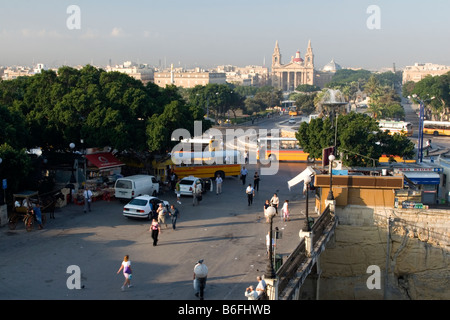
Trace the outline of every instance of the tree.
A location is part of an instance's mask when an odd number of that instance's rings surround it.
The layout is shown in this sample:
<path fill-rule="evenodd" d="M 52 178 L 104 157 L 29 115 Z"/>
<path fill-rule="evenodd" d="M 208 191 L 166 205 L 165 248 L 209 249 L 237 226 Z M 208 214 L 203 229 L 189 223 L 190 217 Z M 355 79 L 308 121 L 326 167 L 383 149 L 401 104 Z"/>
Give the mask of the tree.
<path fill-rule="evenodd" d="M 315 106 L 314 101 L 316 94 L 316 93 L 312 94 L 299 94 L 295 96 L 295 106 L 296 104 L 298 110 L 302 112 L 304 114 L 310 114 L 314 112 L 315 110 Z"/>
<path fill-rule="evenodd" d="M 428 76 L 421 80 L 422 81 L 417 82 L 412 93 L 417 95 L 421 99 L 425 102 L 425 105 L 434 116 L 439 117 L 441 121 L 447 113 L 450 106 L 450 72 L 440 76 L 432 77 L 434 76 Z"/>
<path fill-rule="evenodd" d="M 324 119 L 320 118 L 311 120 L 310 123 L 303 122 L 300 126 L 299 130 L 296 134 L 296 137 L 305 152 L 309 153 L 311 157 L 317 158 L 321 158 L 323 149 L 332 146 L 336 145 L 338 152 L 337 156 L 344 155 L 341 159 L 346 166 L 373 166 L 383 154 L 389 154 L 409 157 L 413 154 L 414 145 L 407 137 L 399 135 L 391 136 L 384 132 L 380 131 L 376 120 L 364 114 L 352 112 L 346 115 L 339 115 L 337 119 L 337 131 L 328 117 Z"/>
<path fill-rule="evenodd" d="M 301 84 L 294 90 L 305 93 L 309 93 L 314 92 L 321 91 L 320 87 L 316 86 L 317 85 Z"/>

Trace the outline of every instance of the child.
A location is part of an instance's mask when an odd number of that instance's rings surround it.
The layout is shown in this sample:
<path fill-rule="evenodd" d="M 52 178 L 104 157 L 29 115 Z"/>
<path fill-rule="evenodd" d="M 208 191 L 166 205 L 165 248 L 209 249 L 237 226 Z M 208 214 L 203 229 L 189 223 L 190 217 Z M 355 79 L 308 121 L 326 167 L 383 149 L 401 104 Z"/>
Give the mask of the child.
<path fill-rule="evenodd" d="M 283 203 L 282 211 L 283 221 L 285 222 L 287 218 L 287 221 L 290 221 L 289 214 L 289 200 L 285 200 L 284 205 Z"/>

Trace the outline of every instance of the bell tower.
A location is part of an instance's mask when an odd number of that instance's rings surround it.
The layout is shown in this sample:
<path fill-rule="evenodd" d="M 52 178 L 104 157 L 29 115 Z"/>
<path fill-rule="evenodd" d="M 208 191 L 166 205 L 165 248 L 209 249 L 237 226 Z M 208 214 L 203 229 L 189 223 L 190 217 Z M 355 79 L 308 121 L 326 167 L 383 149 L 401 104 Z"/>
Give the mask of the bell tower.
<path fill-rule="evenodd" d="M 314 67 L 314 56 L 311 45 L 311 41 L 309 39 L 308 46 L 305 56 L 305 66 L 310 67 Z"/>
<path fill-rule="evenodd" d="M 277 39 L 274 50 L 272 57 L 272 69 L 276 66 L 280 66 L 281 64 L 281 55 L 278 43 L 278 41 Z"/>

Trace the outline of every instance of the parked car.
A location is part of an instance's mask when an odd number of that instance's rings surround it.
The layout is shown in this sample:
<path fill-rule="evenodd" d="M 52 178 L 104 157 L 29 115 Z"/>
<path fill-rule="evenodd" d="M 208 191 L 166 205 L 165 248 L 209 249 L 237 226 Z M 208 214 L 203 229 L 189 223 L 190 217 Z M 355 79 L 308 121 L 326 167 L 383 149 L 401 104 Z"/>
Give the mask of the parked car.
<path fill-rule="evenodd" d="M 204 179 L 192 176 L 187 176 L 189 177 L 185 177 L 180 180 L 180 194 L 183 195 L 192 196 L 192 191 L 195 185 L 201 184 L 202 188 L 202 193 L 204 193 L 209 190 L 210 191 L 212 191 L 213 186 L 212 181 L 211 179 Z"/>
<path fill-rule="evenodd" d="M 168 201 L 162 200 L 156 197 L 151 196 L 147 195 L 143 195 L 133 198 L 129 203 L 124 206 L 123 211 L 123 216 L 130 218 L 145 218 L 149 220 L 152 218 L 152 212 L 150 206 L 151 202 L 155 211 L 158 208 L 160 203 L 164 203 L 163 204 L 168 211 L 170 205 Z"/>

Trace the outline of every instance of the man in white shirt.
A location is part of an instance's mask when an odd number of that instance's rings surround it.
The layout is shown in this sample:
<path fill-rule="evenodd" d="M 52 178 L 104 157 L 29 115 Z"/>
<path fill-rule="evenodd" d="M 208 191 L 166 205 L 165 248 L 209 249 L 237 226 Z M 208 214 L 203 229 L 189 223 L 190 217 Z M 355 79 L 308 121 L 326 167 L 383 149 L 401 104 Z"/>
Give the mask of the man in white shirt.
<path fill-rule="evenodd" d="M 251 286 L 247 288 L 245 292 L 245 296 L 249 299 L 247 300 L 256 300 L 258 299 L 258 295 L 256 291 L 254 290 L 253 286 Z"/>
<path fill-rule="evenodd" d="M 92 196 L 93 195 L 91 190 L 87 187 L 86 186 L 84 193 L 83 191 L 84 199 L 84 213 L 86 213 L 87 209 L 90 213 L 91 212 L 91 208 Z"/>
<path fill-rule="evenodd" d="M 251 184 L 250 183 L 246 189 L 246 192 L 248 200 L 248 206 L 250 206 L 251 205 L 253 201 L 253 197 L 255 194 L 255 193 L 254 189 L 253 189 Z"/>
<path fill-rule="evenodd" d="M 221 176 L 220 175 L 219 173 L 216 178 L 216 193 L 217 195 L 221 193 L 222 193 L 222 184 L 223 180 Z"/>
<path fill-rule="evenodd" d="M 257 276 L 258 285 L 257 286 L 255 291 L 257 292 L 258 298 L 264 298 L 264 297 L 266 293 L 266 285 L 267 287 L 265 280 L 263 280 L 261 276 Z"/>
<path fill-rule="evenodd" d="M 199 300 L 203 300 L 204 292 L 206 285 L 208 270 L 207 266 L 202 262 L 205 260 L 199 260 L 195 266 L 194 267 L 194 276 L 193 274 L 194 281 L 194 285 L 195 295 L 201 299 Z"/>

